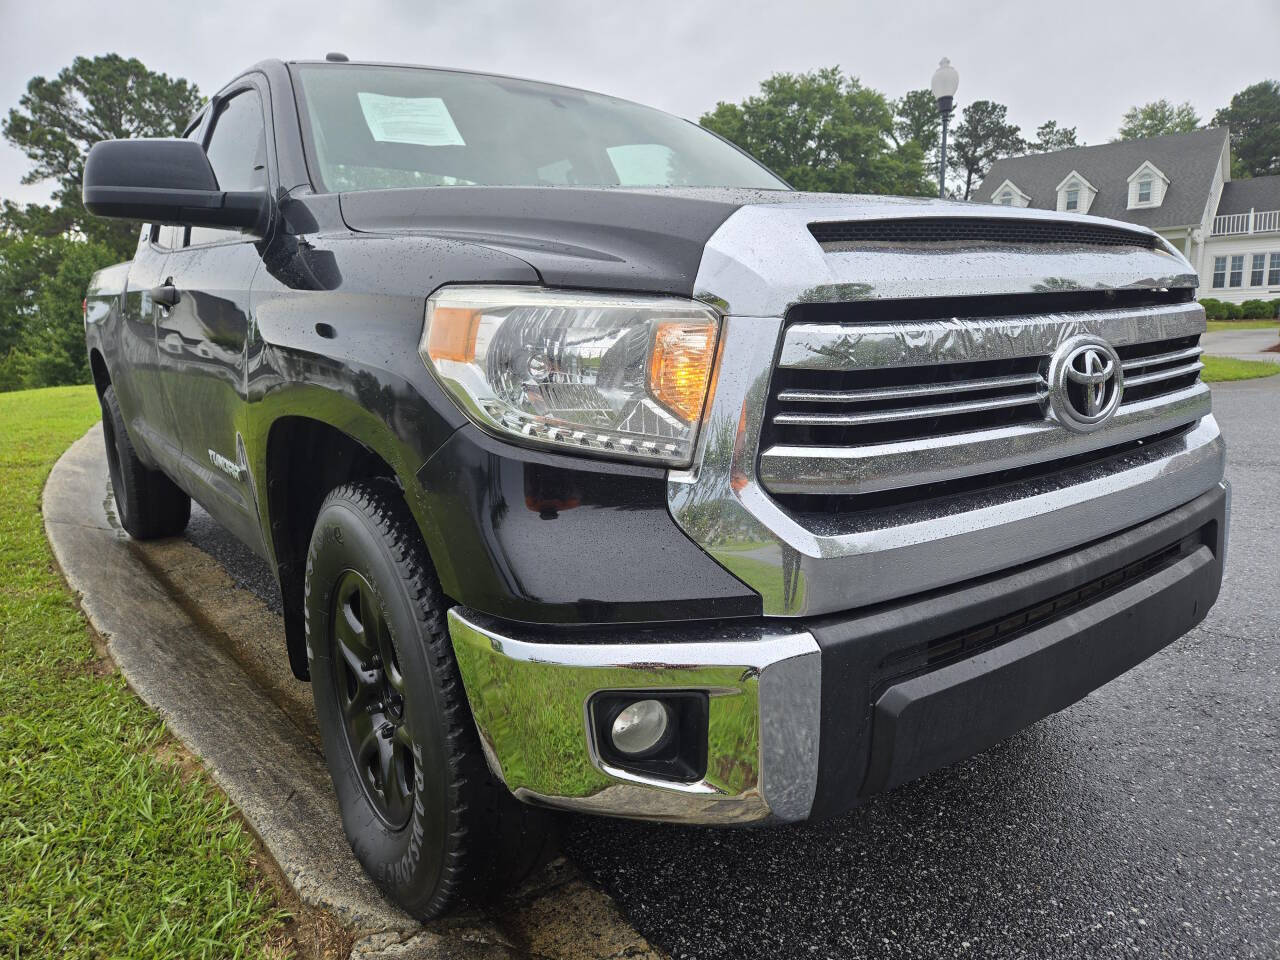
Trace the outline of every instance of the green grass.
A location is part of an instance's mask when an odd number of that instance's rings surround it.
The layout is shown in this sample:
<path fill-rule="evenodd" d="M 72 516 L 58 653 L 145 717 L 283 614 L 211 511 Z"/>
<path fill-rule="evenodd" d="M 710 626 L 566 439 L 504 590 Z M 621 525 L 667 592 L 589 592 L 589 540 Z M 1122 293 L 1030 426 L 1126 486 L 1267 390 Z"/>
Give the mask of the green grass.
<path fill-rule="evenodd" d="M 1208 331 L 1239 330 L 1249 330 L 1275 328 L 1280 336 L 1280 322 L 1274 319 L 1266 320 L 1218 321 L 1207 321 Z"/>
<path fill-rule="evenodd" d="M 0 575 L 7 586 L 0 594 L 0 932 L 0 957 L 121 957 L 140 958 L 280 956 L 280 914 L 272 892 L 254 866 L 255 846 L 230 805 L 200 770 L 190 771 L 171 759 L 179 752 L 157 719 L 95 655 L 85 621 L 55 569 L 42 527 L 39 502 L 42 484 L 57 456 L 100 416 L 91 386 L 0 394 Z"/>
<path fill-rule="evenodd" d="M 1225 357 L 1205 356 L 1201 358 L 1205 366 L 1201 376 L 1205 381 L 1214 382 L 1241 380 L 1272 376 L 1280 373 L 1280 364 Z"/>

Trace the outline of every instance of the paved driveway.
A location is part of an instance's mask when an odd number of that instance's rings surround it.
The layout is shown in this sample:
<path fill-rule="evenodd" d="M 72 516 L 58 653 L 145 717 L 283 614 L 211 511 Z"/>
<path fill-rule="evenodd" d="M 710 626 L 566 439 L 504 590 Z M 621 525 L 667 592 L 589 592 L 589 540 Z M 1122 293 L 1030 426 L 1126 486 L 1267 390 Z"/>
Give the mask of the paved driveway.
<path fill-rule="evenodd" d="M 585 873 L 610 891 L 642 934 L 677 957 L 1080 957 L 1089 956 L 1280 958 L 1280 521 L 1280 377 L 1219 386 L 1214 406 L 1229 438 L 1234 517 L 1227 582 L 1207 623 L 1146 663 L 1076 705 L 973 759 L 900 789 L 847 817 L 823 823 L 768 830 L 726 832 L 578 817 L 568 820 L 566 851 Z M 258 580 L 210 524 L 192 526 L 196 542 L 223 556 L 247 586 Z"/>
<path fill-rule="evenodd" d="M 1276 363 L 1280 363 L 1280 353 L 1267 351 L 1280 343 L 1280 323 L 1275 327 L 1266 329 L 1210 331 L 1201 337 L 1201 346 L 1208 355 L 1234 357 Z"/>

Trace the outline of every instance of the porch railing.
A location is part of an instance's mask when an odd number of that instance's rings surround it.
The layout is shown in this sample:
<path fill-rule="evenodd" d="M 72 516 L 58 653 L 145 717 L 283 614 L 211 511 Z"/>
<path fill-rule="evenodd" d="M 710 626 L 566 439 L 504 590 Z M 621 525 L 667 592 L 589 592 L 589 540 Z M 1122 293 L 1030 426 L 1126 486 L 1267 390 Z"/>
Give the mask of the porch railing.
<path fill-rule="evenodd" d="M 1247 213 L 1232 214 L 1215 216 L 1212 229 L 1212 236 L 1241 235 L 1263 233 L 1280 232 L 1280 210 L 1257 211 L 1253 210 Z"/>

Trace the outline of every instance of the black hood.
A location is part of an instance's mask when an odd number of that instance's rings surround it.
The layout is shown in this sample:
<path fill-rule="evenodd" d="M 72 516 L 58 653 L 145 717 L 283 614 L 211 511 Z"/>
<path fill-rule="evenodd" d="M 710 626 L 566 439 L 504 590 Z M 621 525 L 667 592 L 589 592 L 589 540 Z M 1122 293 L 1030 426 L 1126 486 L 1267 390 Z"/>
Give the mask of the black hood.
<path fill-rule="evenodd" d="M 438 187 L 346 193 L 340 198 L 343 219 L 353 231 L 387 233 L 410 232 L 480 244 L 518 256 L 538 271 L 546 285 L 691 295 L 706 241 L 743 204 L 795 197 L 786 191 L 669 188 L 648 190 L 517 187 Z"/>

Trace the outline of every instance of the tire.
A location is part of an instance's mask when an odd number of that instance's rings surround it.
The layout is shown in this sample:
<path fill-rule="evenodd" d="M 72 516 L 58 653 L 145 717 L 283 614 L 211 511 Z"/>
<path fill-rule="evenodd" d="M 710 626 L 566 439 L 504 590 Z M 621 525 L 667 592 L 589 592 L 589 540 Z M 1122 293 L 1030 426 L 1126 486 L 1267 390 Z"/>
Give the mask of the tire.
<path fill-rule="evenodd" d="M 309 547 L 305 583 L 306 636 L 316 714 L 346 834 L 357 858 L 382 890 L 411 915 L 424 920 L 441 915 L 462 900 L 483 901 L 520 881 L 554 850 L 552 815 L 516 801 L 487 769 L 446 629 L 446 602 L 415 523 L 398 488 L 389 481 L 374 480 L 344 485 L 332 491 L 321 504 Z"/>
<path fill-rule="evenodd" d="M 101 396 L 103 430 L 110 478 L 119 519 L 126 532 L 134 539 L 145 540 L 176 536 L 182 533 L 190 520 L 191 498 L 162 472 L 148 468 L 139 458 L 129 437 L 113 386 L 108 386 Z"/>

